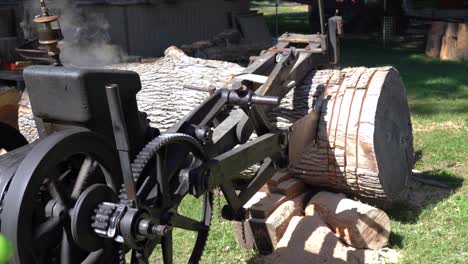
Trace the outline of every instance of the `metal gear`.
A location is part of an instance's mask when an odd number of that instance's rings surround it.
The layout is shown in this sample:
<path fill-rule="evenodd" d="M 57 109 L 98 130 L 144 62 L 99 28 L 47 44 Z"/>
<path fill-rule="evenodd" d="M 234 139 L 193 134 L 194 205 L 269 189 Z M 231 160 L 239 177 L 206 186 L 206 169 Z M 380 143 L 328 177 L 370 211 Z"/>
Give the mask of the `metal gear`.
<path fill-rule="evenodd" d="M 139 153 L 132 164 L 132 171 L 134 179 L 138 186 L 139 200 L 144 206 L 151 207 L 162 204 L 164 209 L 168 211 L 177 208 L 183 198 L 188 192 L 188 178 L 185 179 L 177 178 L 176 172 L 193 164 L 194 158 L 190 165 L 185 159 L 190 156 L 195 157 L 204 161 L 206 159 L 203 148 L 196 139 L 186 134 L 178 133 L 172 133 L 170 134 L 163 134 L 149 142 Z M 170 186 L 169 195 L 175 196 L 169 198 L 172 202 L 166 203 L 163 201 L 165 195 L 161 188 L 164 183 L 148 171 L 153 167 L 154 161 L 159 153 L 166 147 L 177 146 L 177 153 L 179 157 L 183 157 L 178 162 L 170 164 L 164 164 L 170 166 L 167 180 Z M 198 230 L 198 236 L 188 263 L 198 263 L 201 258 L 209 233 L 209 228 Z M 213 198 L 212 192 L 208 192 L 204 198 L 202 221 L 208 227 L 211 221 Z M 147 243 L 149 248 L 145 249 L 146 252 L 134 252 L 134 256 L 148 255 L 147 252 L 152 252 L 155 245 L 154 243 Z M 121 202 L 126 200 L 126 196 L 124 191 L 119 195 Z M 172 263 L 172 255 L 170 260 L 163 256 L 164 262 Z M 164 255 L 164 245 L 168 243 L 162 237 L 163 255 Z M 183 192 L 181 190 L 183 185 L 187 186 Z M 172 237 L 169 245 L 172 247 Z M 168 206 L 174 206 L 174 208 L 168 208 Z M 165 151 L 171 151 L 166 149 Z"/>

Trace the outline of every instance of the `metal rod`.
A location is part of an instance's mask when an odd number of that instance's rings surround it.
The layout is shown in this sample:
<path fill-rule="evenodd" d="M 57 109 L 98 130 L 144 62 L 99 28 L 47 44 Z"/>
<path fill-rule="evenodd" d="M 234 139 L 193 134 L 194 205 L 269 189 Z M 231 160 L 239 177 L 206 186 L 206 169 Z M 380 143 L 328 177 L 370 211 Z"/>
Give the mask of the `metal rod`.
<path fill-rule="evenodd" d="M 321 34 L 323 35 L 325 34 L 324 17 L 324 9 L 323 0 L 318 0 L 318 4 L 320 20 Z"/>
<path fill-rule="evenodd" d="M 279 1 L 281 0 L 276 0 L 275 5 L 275 25 L 276 33 L 276 37 L 279 38 L 279 28 L 278 15 Z"/>
<path fill-rule="evenodd" d="M 128 197 L 128 199 L 136 205 L 137 200 L 135 184 L 132 176 L 130 156 L 129 154 L 130 148 L 126 125 L 123 112 L 119 91 L 119 86 L 116 84 L 110 84 L 106 86 L 106 94 L 113 127 L 116 146 L 119 155 L 121 166 L 124 182 Z"/>

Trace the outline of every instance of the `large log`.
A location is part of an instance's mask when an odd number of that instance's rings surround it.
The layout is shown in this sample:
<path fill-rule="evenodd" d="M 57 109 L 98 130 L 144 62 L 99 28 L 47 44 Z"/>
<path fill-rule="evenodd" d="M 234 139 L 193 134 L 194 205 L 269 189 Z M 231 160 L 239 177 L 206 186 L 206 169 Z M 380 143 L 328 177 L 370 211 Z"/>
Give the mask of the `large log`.
<path fill-rule="evenodd" d="M 341 70 L 332 70 L 318 71 L 309 75 L 303 85 L 296 89 L 303 89 L 308 92 L 308 97 L 296 100 L 306 105 L 292 104 L 293 113 L 308 112 L 298 108 L 308 108 L 313 97 L 315 106 L 320 105 L 321 113 L 316 140 L 304 145 L 300 159 L 291 164 L 291 170 L 294 175 L 310 185 L 328 187 L 363 198 L 366 198 L 374 203 L 388 203 L 399 199 L 411 172 L 413 152 L 411 123 L 404 85 L 395 69 L 390 67 L 380 68 L 366 68 L 360 67 Z M 284 109 L 279 112 L 288 113 Z M 302 94 L 299 90 L 295 94 Z"/>
<path fill-rule="evenodd" d="M 206 99 L 209 95 L 208 93 L 184 88 L 185 86 L 190 85 L 201 87 L 208 87 L 213 86 L 219 88 L 223 86 L 229 78 L 236 74 L 240 73 L 244 68 L 236 64 L 222 61 L 206 60 L 189 57 L 176 47 L 169 47 L 165 52 L 165 56 L 155 61 L 144 63 L 127 63 L 112 65 L 111 68 L 123 70 L 128 70 L 137 72 L 140 76 L 142 87 L 141 91 L 137 95 L 139 110 L 147 113 L 152 126 L 164 131 L 173 125 L 185 115 Z M 31 110 L 26 97 L 20 110 L 20 130 L 27 138 L 31 142 L 37 139 L 37 132 L 34 124 Z"/>
<path fill-rule="evenodd" d="M 317 214 L 326 222 L 339 238 L 340 238 L 347 244 L 355 248 L 360 249 L 370 248 L 371 249 L 379 249 L 386 245 L 388 241 L 390 232 L 390 220 L 386 213 L 379 209 L 360 202 L 348 199 L 342 194 L 338 194 L 327 192 L 320 192 L 313 197 L 309 202 L 306 209 L 306 215 Z M 310 209 L 313 205 L 313 211 Z"/>

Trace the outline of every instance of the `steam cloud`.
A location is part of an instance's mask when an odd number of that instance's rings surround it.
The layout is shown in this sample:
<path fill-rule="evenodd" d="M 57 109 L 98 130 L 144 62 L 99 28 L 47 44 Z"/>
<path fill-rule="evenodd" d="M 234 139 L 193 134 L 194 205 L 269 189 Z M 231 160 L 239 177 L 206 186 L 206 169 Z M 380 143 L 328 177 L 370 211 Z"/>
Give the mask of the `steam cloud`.
<path fill-rule="evenodd" d="M 70 1 L 66 0 L 46 0 L 46 4 L 51 12 L 60 16 L 59 18 L 64 38 L 60 43 L 61 55 L 62 62 L 66 65 L 70 65 L 78 67 L 96 67 L 118 63 L 125 55 L 121 48 L 111 43 L 109 31 L 110 25 L 103 15 L 95 13 L 85 12 Z M 26 39 L 33 39 L 36 35 L 33 20 L 34 16 L 40 13 L 40 0 L 30 0 L 25 3 L 25 12 L 24 19 L 21 25 Z"/>

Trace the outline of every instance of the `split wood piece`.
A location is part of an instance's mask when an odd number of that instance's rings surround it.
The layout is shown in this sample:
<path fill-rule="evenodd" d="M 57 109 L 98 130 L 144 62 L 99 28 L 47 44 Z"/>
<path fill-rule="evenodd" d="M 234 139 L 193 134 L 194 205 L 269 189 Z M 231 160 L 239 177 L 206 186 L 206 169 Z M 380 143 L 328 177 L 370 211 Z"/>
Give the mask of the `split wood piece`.
<path fill-rule="evenodd" d="M 265 197 L 248 207 L 248 212 L 251 217 L 258 218 L 266 218 L 273 213 L 274 210 L 287 200 L 286 196 L 281 194 L 273 193 L 266 193 Z"/>
<path fill-rule="evenodd" d="M 315 87 L 324 86 L 323 92 L 315 98 L 322 101 L 321 113 L 315 143 L 306 147 L 301 154 L 301 159 L 291 165 L 290 170 L 294 176 L 299 178 L 309 185 L 328 187 L 363 198 L 375 204 L 387 205 L 399 199 L 408 179 L 411 174 L 413 152 L 411 124 L 408 105 L 404 85 L 395 69 L 390 67 L 376 68 L 346 68 L 341 71 L 331 70 L 319 73 L 329 78 L 322 78 L 321 83 L 308 84 Z M 309 83 L 320 80 L 312 76 L 308 76 Z"/>
<path fill-rule="evenodd" d="M 278 193 L 285 195 L 286 199 L 290 199 L 304 192 L 306 188 L 304 183 L 299 179 L 289 179 L 287 180 L 282 182 L 276 186 L 273 190 L 273 192 Z"/>
<path fill-rule="evenodd" d="M 327 192 L 321 192 L 312 197 L 306 207 L 306 215 L 318 215 L 326 222 L 339 238 L 349 245 L 355 248 L 360 249 L 368 248 L 373 249 L 380 249 L 388 243 L 390 232 L 390 219 L 384 211 L 360 202 L 349 199 L 344 195 Z"/>
<path fill-rule="evenodd" d="M 298 215 L 303 215 L 304 195 L 300 195 L 294 199 L 284 202 L 279 206 L 266 218 L 251 218 L 247 221 L 250 226 L 257 251 L 262 254 L 268 254 L 272 253 L 285 231 L 291 218 Z"/>
<path fill-rule="evenodd" d="M 429 30 L 427 43 L 426 46 L 426 55 L 430 57 L 438 58 L 440 57 L 440 53 L 442 42 L 442 40 L 445 30 L 447 22 L 432 22 L 432 25 L 430 30 Z"/>
<path fill-rule="evenodd" d="M 468 23 L 442 22 L 433 22 L 428 35 L 428 39 L 426 47 L 426 55 L 433 57 L 439 57 L 443 60 L 447 60 L 468 61 Z"/>
<path fill-rule="evenodd" d="M 269 189 L 272 190 L 276 187 L 281 183 L 291 178 L 291 174 L 286 170 L 278 170 L 267 183 Z"/>
<path fill-rule="evenodd" d="M 18 108 L 19 108 L 18 104 L 20 100 L 21 96 L 21 92 L 14 87 L 4 86 L 5 87 L 0 86 L 0 122 L 7 124 L 15 128 L 18 128 Z"/>
<path fill-rule="evenodd" d="M 460 56 L 459 51 L 457 48 L 457 42 L 458 24 L 456 23 L 447 23 L 447 25 L 444 36 L 442 40 L 441 48 L 440 53 L 440 58 L 443 60 L 461 60 Z"/>
<path fill-rule="evenodd" d="M 289 142 L 289 160 L 290 164 L 294 164 L 301 159 L 301 156 L 305 148 L 314 142 L 316 135 L 318 125 L 318 121 L 320 117 L 320 110 L 312 111 L 311 112 L 297 121 L 290 127 Z"/>
<path fill-rule="evenodd" d="M 318 215 L 312 216 L 296 216 L 292 218 L 286 231 L 281 239 L 278 243 L 275 252 L 266 258 L 266 263 L 334 263 L 338 264 L 353 263 L 369 263 L 376 259 L 376 253 L 370 250 L 356 250 L 343 244 L 331 231 Z"/>

